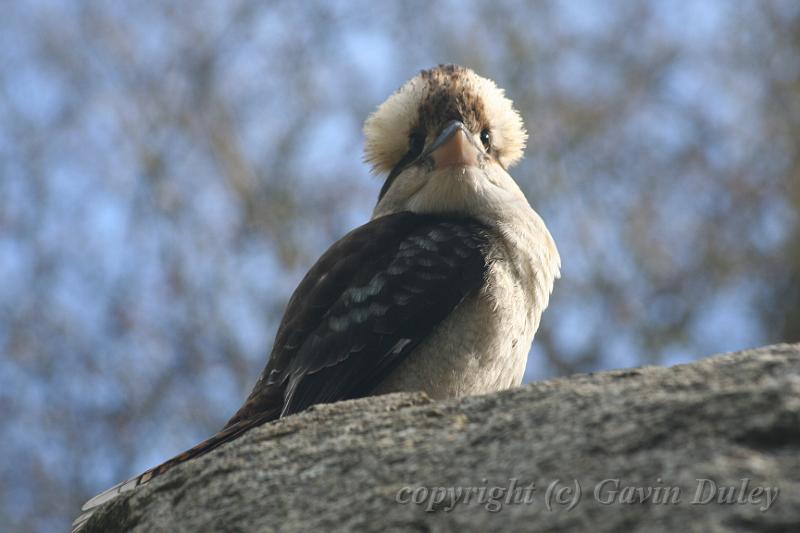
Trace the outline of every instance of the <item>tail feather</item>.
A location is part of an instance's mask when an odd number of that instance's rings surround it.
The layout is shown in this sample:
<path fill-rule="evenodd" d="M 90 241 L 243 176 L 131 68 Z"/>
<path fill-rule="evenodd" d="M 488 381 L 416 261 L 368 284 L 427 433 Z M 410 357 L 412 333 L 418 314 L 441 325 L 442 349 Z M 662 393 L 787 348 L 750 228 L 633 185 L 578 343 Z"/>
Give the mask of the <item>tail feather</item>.
<path fill-rule="evenodd" d="M 131 491 L 158 476 L 166 472 L 177 465 L 210 452 L 221 445 L 236 439 L 248 430 L 270 421 L 278 418 L 280 414 L 280 407 L 261 413 L 257 416 L 228 426 L 216 434 L 188 450 L 141 474 L 114 486 L 89 499 L 81 508 L 82 514 L 72 523 L 72 532 L 75 533 L 81 529 L 99 506 L 115 498 L 120 494 Z"/>

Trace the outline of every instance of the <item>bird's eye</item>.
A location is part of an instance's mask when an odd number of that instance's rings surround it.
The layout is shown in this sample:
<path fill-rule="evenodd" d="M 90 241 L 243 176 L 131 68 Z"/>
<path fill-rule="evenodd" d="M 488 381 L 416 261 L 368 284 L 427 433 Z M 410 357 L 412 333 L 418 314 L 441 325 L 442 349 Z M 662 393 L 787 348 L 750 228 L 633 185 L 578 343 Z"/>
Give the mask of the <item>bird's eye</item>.
<path fill-rule="evenodd" d="M 425 139 L 423 134 L 418 132 L 411 135 L 409 141 L 409 145 L 408 158 L 414 158 L 420 154 L 423 150 L 424 144 Z"/>
<path fill-rule="evenodd" d="M 491 148 L 491 135 L 489 130 L 488 128 L 482 130 L 480 135 L 480 139 L 484 147 L 487 151 Z"/>

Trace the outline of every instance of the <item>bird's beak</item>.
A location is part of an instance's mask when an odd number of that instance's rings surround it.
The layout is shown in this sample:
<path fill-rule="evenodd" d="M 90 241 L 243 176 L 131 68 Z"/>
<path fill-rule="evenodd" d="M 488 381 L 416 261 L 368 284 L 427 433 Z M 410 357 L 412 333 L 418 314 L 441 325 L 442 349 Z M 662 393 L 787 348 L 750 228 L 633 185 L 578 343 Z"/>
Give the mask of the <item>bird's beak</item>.
<path fill-rule="evenodd" d="M 426 151 L 425 155 L 433 158 L 434 168 L 438 170 L 448 167 L 457 167 L 479 166 L 479 161 L 483 151 L 475 142 L 465 125 L 459 121 L 453 121 L 448 123 L 437 138 Z"/>

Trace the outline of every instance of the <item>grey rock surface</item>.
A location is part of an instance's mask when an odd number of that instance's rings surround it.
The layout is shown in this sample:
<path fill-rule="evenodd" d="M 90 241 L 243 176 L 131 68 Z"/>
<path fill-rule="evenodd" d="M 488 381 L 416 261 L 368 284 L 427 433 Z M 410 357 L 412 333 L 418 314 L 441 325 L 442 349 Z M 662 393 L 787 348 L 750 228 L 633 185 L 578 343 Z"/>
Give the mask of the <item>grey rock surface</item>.
<path fill-rule="evenodd" d="M 559 531 L 567 529 L 598 531 L 800 531 L 800 345 L 776 345 L 667 368 L 653 367 L 579 375 L 535 383 L 491 395 L 435 403 L 423 395 L 397 394 L 327 405 L 257 428 L 231 444 L 181 466 L 98 509 L 84 531 L 461 531 L 518 530 Z M 704 489 L 699 501 L 710 497 L 712 484 L 718 489 L 708 504 L 695 503 L 698 484 Z"/>

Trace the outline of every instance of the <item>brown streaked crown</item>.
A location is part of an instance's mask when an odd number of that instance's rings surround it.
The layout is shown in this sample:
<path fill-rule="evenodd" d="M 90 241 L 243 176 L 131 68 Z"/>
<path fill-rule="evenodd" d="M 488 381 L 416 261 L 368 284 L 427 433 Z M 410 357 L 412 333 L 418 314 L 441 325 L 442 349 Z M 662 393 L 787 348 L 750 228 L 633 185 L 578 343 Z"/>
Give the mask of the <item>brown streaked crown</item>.
<path fill-rule="evenodd" d="M 435 68 L 423 71 L 405 84 L 385 101 L 365 122 L 364 130 L 366 138 L 365 159 L 372 164 L 375 172 L 387 173 L 400 161 L 410 148 L 410 140 L 413 135 L 423 135 L 429 142 L 443 125 L 452 120 L 461 120 L 472 132 L 477 134 L 487 127 L 491 134 L 494 154 L 498 161 L 507 168 L 518 162 L 522 155 L 527 137 L 521 118 L 510 100 L 504 96 L 504 91 L 490 80 L 479 76 L 467 68 L 454 65 L 441 65 Z"/>

